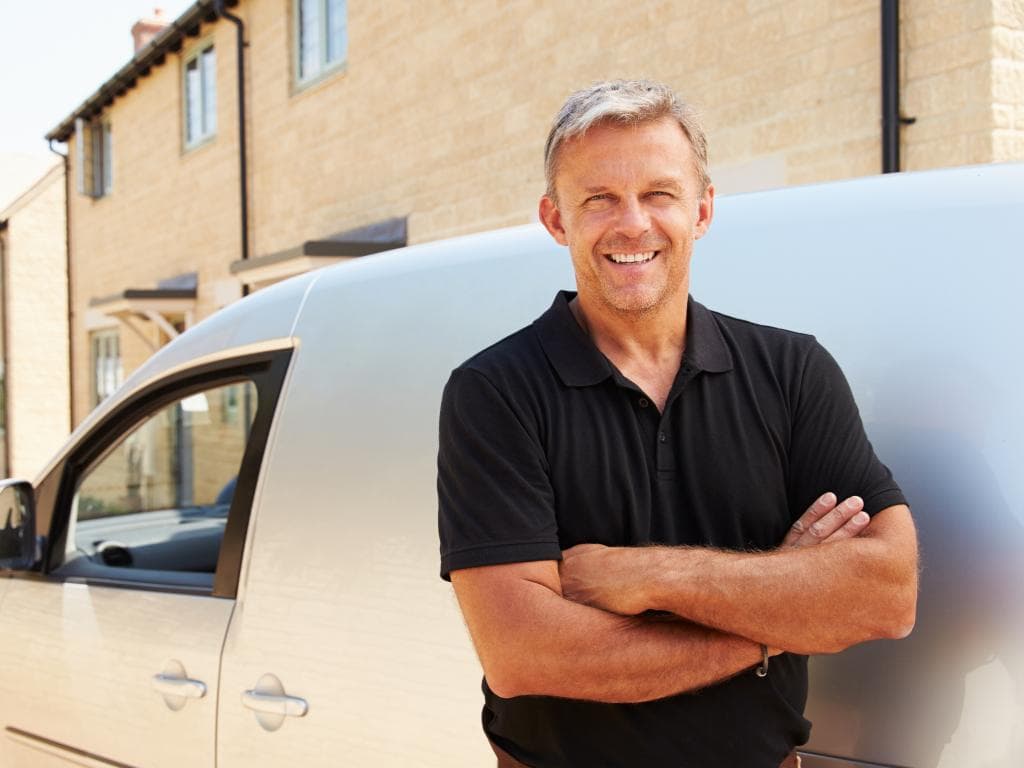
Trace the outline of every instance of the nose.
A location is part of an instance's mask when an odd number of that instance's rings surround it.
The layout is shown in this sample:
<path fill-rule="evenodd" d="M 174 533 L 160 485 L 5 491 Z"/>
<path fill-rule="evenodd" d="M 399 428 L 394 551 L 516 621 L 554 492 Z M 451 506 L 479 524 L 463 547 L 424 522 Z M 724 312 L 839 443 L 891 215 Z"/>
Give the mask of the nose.
<path fill-rule="evenodd" d="M 634 199 L 625 199 L 621 204 L 618 217 L 615 223 L 616 234 L 632 239 L 639 238 L 651 229 L 650 216 L 640 200 Z"/>

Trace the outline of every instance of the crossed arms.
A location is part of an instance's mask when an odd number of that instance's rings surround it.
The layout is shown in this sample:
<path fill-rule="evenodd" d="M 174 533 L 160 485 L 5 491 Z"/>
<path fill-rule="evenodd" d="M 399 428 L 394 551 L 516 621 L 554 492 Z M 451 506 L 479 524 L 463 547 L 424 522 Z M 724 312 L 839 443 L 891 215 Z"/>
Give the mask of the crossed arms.
<path fill-rule="evenodd" d="M 491 689 L 499 696 L 544 695 L 609 702 L 641 702 L 703 687 L 732 676 L 760 662 L 764 643 L 772 652 L 830 653 L 869 639 L 904 637 L 914 625 L 917 587 L 917 550 L 915 529 L 906 505 L 891 506 L 868 520 L 856 496 L 838 505 L 833 494 L 825 494 L 799 519 L 777 550 L 765 553 L 739 553 L 687 547 L 606 547 L 585 544 L 565 551 L 563 561 L 537 561 L 463 569 L 451 572 L 451 579 Z M 650 610 L 669 612 L 671 617 L 641 615 Z"/>

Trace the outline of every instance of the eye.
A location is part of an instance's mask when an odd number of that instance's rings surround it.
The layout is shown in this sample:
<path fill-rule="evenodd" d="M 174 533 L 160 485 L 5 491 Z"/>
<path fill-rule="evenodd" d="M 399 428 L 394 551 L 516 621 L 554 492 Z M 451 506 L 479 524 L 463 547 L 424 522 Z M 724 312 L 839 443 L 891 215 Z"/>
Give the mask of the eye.
<path fill-rule="evenodd" d="M 606 193 L 602 193 L 594 195 L 587 198 L 585 202 L 599 201 L 608 199 L 609 195 Z"/>

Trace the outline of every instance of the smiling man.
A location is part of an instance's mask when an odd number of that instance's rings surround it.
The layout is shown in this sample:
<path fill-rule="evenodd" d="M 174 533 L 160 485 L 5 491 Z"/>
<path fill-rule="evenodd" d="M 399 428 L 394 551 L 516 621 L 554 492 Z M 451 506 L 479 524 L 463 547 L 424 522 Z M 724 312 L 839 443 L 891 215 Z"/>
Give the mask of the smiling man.
<path fill-rule="evenodd" d="M 834 652 L 867 639 L 904 637 L 915 622 L 917 543 L 907 504 L 888 470 L 872 452 L 846 381 L 830 356 L 813 338 L 712 313 L 689 296 L 689 265 L 695 242 L 709 230 L 715 194 L 708 176 L 705 138 L 690 108 L 665 85 L 644 81 L 614 81 L 572 94 L 555 120 L 546 147 L 547 190 L 540 203 L 540 218 L 553 237 L 570 250 L 579 290 L 559 294 L 550 309 L 530 325 L 454 370 L 442 402 L 438 481 L 442 576 L 451 579 L 484 670 L 484 728 L 502 766 L 606 766 L 762 768 L 799 764 L 794 749 L 808 739 L 810 724 L 802 715 L 807 690 L 806 654 Z"/>

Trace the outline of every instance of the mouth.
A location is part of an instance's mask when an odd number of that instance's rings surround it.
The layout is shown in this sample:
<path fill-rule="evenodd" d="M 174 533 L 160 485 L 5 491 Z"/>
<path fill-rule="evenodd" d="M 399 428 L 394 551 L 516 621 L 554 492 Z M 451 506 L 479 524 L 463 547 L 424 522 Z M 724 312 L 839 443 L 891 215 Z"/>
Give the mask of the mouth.
<path fill-rule="evenodd" d="M 654 259 L 661 252 L 656 250 L 631 253 L 606 253 L 605 257 L 614 263 L 619 264 L 626 264 L 645 263 Z"/>

